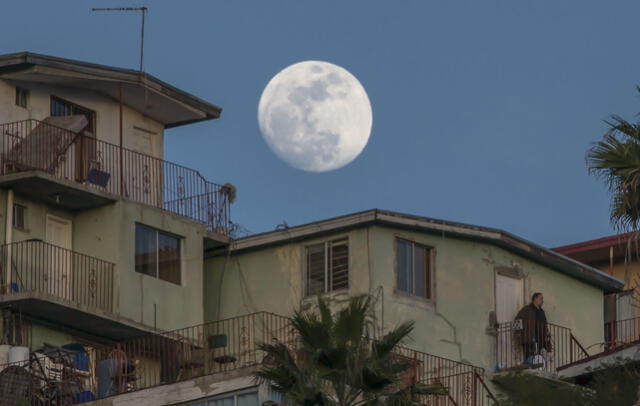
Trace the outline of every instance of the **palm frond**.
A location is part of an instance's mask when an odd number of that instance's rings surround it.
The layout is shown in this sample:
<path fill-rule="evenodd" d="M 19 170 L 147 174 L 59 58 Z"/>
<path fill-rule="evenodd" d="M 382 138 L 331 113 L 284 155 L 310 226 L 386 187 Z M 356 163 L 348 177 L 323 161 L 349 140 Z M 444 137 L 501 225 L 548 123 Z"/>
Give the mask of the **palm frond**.
<path fill-rule="evenodd" d="M 409 321 L 401 324 L 383 336 L 378 340 L 374 342 L 373 346 L 374 354 L 378 357 L 385 357 L 389 355 L 391 351 L 407 339 L 410 335 L 414 328 L 414 321 Z"/>
<path fill-rule="evenodd" d="M 586 158 L 589 173 L 602 180 L 612 194 L 610 213 L 611 224 L 620 231 L 636 230 L 640 224 L 640 124 L 630 122 L 617 115 L 612 115 L 605 122 L 609 128 L 601 140 L 594 143 L 591 148 L 587 151 Z"/>

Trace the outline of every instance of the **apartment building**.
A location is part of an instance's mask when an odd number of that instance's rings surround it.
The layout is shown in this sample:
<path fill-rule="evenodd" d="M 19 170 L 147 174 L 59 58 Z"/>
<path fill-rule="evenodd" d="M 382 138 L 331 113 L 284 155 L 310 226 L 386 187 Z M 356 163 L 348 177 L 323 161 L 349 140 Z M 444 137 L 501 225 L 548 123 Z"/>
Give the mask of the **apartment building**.
<path fill-rule="evenodd" d="M 522 348 L 513 341 L 515 316 L 533 292 L 542 291 L 555 349 L 540 369 L 549 374 L 599 353 L 606 338 L 602 324 L 605 295 L 619 293 L 625 284 L 611 275 L 500 230 L 378 210 L 372 210 L 238 239 L 230 238 L 229 206 L 234 194 L 233 186 L 207 180 L 196 170 L 164 160 L 164 130 L 219 117 L 221 109 L 146 73 L 29 53 L 0 55 L 0 234 L 5 238 L 0 250 L 0 307 L 2 311 L 0 350 L 0 404 L 189 405 L 257 406 L 283 397 L 267 385 L 257 385 L 251 376 L 265 358 L 256 345 L 277 340 L 295 349 L 298 341 L 287 316 L 297 309 L 313 309 L 317 295 L 323 295 L 339 306 L 353 295 L 371 294 L 381 332 L 407 319 L 417 322 L 412 342 L 395 354 L 413 361 L 409 379 L 445 384 L 450 392 L 436 404 L 478 406 L 495 404 L 490 379 L 523 364 Z"/>
<path fill-rule="evenodd" d="M 219 117 L 221 109 L 146 73 L 29 53 L 0 55 L 0 232 L 4 237 L 0 262 L 3 345 L 33 350 L 41 348 L 56 349 L 74 342 L 90 349 L 151 332 L 171 330 L 204 323 L 202 288 L 203 250 L 229 243 L 229 186 L 223 187 L 204 178 L 197 170 L 164 160 L 164 130 Z M 0 360 L 14 360 L 14 356 L 3 346 Z"/>
<path fill-rule="evenodd" d="M 534 292 L 543 292 L 545 300 L 544 306 L 557 347 L 548 365 L 549 369 L 577 360 L 579 355 L 593 354 L 601 350 L 604 339 L 603 321 L 603 295 L 621 290 L 622 282 L 601 271 L 570 259 L 504 231 L 380 210 L 372 210 L 235 240 L 229 249 L 212 250 L 205 261 L 205 318 L 210 321 L 260 310 L 289 315 L 294 309 L 312 307 L 318 293 L 339 301 L 358 294 L 369 294 L 375 297 L 378 319 L 387 330 L 403 320 L 415 320 L 416 328 L 412 348 L 493 371 L 504 369 L 522 361 L 510 346 L 511 323 Z"/>

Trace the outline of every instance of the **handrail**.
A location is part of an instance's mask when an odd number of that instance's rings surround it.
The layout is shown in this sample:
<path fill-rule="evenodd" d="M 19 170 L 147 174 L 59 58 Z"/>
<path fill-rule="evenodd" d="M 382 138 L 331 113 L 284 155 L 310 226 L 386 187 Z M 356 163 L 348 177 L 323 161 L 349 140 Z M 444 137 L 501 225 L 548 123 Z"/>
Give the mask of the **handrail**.
<path fill-rule="evenodd" d="M 499 403 L 497 399 L 493 394 L 484 381 L 480 375 L 476 372 L 474 372 L 476 378 L 481 384 L 486 392 L 487 396 L 489 396 L 496 406 Z"/>
<path fill-rule="evenodd" d="M 230 200 L 225 188 L 219 184 L 207 180 L 197 170 L 85 135 L 76 133 L 38 120 L 29 119 L 0 125 L 0 174 L 7 174 L 30 170 L 44 171 L 57 178 L 81 183 L 93 189 L 124 197 L 130 200 L 176 213 L 206 225 L 208 230 L 226 235 L 230 234 Z"/>
<path fill-rule="evenodd" d="M 572 333 L 570 335 L 572 343 L 578 347 L 581 351 L 583 356 L 578 359 L 584 358 L 589 356 L 588 352 L 575 337 Z"/>
<path fill-rule="evenodd" d="M 536 369 L 543 369 L 549 372 L 556 372 L 558 368 L 586 357 L 588 353 L 574 336 L 569 328 L 551 323 L 544 324 L 536 322 L 529 322 L 525 325 L 509 322 L 496 325 L 496 370 L 503 370 L 513 368 L 519 368 L 523 366 Z"/>
<path fill-rule="evenodd" d="M 114 312 L 114 263 L 83 254 L 39 240 L 27 240 L 0 245 L 0 267 L 2 271 L 1 278 L 4 286 L 3 293 L 8 296 L 27 292 L 48 295 L 77 304 L 100 309 L 110 313 Z M 5 277 L 7 268 L 11 270 L 11 285 L 7 287 Z"/>

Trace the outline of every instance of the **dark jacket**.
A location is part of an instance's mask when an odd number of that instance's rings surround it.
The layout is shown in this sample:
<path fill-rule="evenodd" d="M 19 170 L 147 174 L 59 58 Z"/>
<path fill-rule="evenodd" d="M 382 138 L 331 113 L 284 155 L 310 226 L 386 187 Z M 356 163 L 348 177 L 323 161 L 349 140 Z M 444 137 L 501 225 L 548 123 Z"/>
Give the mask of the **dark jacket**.
<path fill-rule="evenodd" d="M 551 339 L 548 327 L 546 316 L 543 309 L 536 307 L 532 302 L 519 311 L 515 319 L 518 320 L 522 320 L 522 330 L 516 331 L 516 336 L 522 345 L 537 345 L 540 349 L 544 348 L 548 351 L 552 351 Z"/>

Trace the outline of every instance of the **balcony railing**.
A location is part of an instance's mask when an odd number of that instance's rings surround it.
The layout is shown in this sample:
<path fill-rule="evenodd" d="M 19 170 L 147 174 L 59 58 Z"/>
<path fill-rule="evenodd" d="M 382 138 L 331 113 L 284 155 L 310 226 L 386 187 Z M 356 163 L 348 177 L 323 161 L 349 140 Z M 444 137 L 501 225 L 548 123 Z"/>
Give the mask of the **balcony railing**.
<path fill-rule="evenodd" d="M 169 384 L 202 376 L 262 364 L 265 354 L 257 348 L 260 342 L 283 342 L 295 353 L 299 342 L 297 334 L 289 318 L 269 313 L 262 312 L 164 333 L 149 335 L 123 342 L 114 347 L 100 350 L 97 361 L 97 369 L 106 368 L 114 372 L 112 382 L 108 388 L 97 388 L 98 397 L 104 397 L 164 384 Z M 481 380 L 483 369 L 399 346 L 394 355 L 410 360 L 412 367 L 405 375 L 406 382 L 439 382 L 451 388 L 450 396 L 456 399 L 456 403 L 444 403 L 444 398 L 438 397 L 438 404 L 479 406 L 490 405 L 491 394 Z M 467 377 L 466 381 L 452 379 L 453 373 Z M 464 404 L 462 398 L 474 400 Z M 431 397 L 432 405 L 436 398 Z"/>
<path fill-rule="evenodd" d="M 468 406 L 491 406 L 499 404 L 497 400 L 483 381 L 484 369 L 475 366 L 403 347 L 397 347 L 395 351 L 396 356 L 406 359 L 412 367 L 405 374 L 406 382 L 411 384 L 417 382 L 442 385 L 448 390 L 446 396 L 423 396 L 422 403 L 426 405 L 451 406 L 463 405 Z"/>
<path fill-rule="evenodd" d="M 27 120 L 0 125 L 0 174 L 4 175 L 24 171 L 36 170 L 48 173 L 56 178 L 76 182 L 96 190 L 124 197 L 137 202 L 166 210 L 205 224 L 208 230 L 228 235 L 230 223 L 229 213 L 230 207 L 228 190 L 220 185 L 205 180 L 198 171 L 58 127 L 36 120 Z"/>
<path fill-rule="evenodd" d="M 610 350 L 624 345 L 640 343 L 640 318 L 629 318 L 631 319 L 617 320 L 611 322 L 605 323 L 604 330 L 605 328 L 605 349 Z"/>
<path fill-rule="evenodd" d="M 516 368 L 525 368 L 555 373 L 558 368 L 588 357 L 588 353 L 576 339 L 568 328 L 553 324 L 548 324 L 546 328 L 542 324 L 532 323 L 527 326 L 519 320 L 512 323 L 503 323 L 498 325 L 496 331 L 496 369 L 500 371 Z"/>
<path fill-rule="evenodd" d="M 33 398 L 55 399 L 56 393 L 63 392 L 67 399 L 89 399 L 109 397 L 165 384 L 171 384 L 212 374 L 260 365 L 264 360 L 265 354 L 257 348 L 259 342 L 280 342 L 286 344 L 297 355 L 298 336 L 289 318 L 269 313 L 261 312 L 172 331 L 146 335 L 89 351 L 88 374 L 76 371 L 71 361 L 52 356 L 51 362 L 58 365 L 57 370 L 67 369 L 65 374 L 59 381 L 53 380 L 47 384 L 47 388 L 54 388 L 54 393 L 40 385 L 34 386 L 29 396 Z M 423 398 L 424 404 L 447 406 L 490 406 L 498 403 L 482 380 L 483 369 L 402 347 L 397 349 L 395 355 L 409 360 L 413 367 L 408 370 L 404 378 L 406 383 L 424 382 L 441 384 L 448 388 L 447 396 L 431 396 Z M 32 355 L 30 364 L 24 364 L 23 369 L 39 378 L 42 374 L 38 365 L 38 359 Z M 0 364 L 0 372 L 4 369 Z"/>
<path fill-rule="evenodd" d="M 25 293 L 34 293 L 51 296 L 72 303 L 109 312 L 114 312 L 113 290 L 114 286 L 114 264 L 37 240 L 29 240 L 0 246 L 0 263 L 4 289 L 2 293 L 9 296 Z M 10 280 L 7 280 L 7 269 L 11 269 Z"/>

